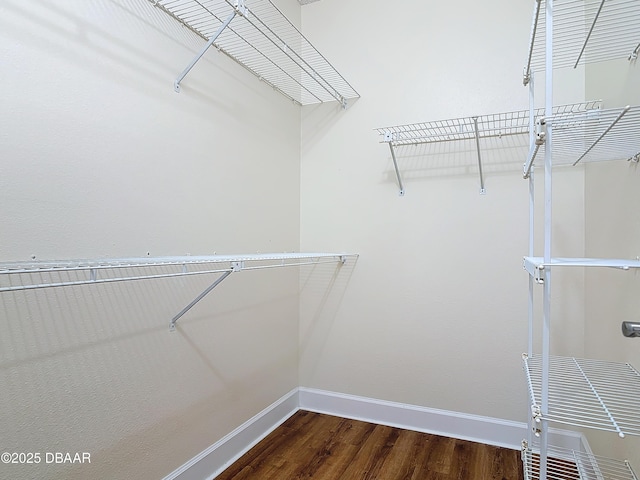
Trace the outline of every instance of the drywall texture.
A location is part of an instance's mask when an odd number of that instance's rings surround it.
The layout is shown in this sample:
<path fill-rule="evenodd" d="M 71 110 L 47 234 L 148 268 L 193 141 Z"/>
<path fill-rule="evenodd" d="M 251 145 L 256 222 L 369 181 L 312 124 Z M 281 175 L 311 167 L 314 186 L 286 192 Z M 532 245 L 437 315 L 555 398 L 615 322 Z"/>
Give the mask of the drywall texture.
<path fill-rule="evenodd" d="M 621 159 L 616 161 L 588 164 L 586 171 L 586 250 L 588 255 L 594 257 L 636 259 L 640 254 L 640 218 L 634 206 L 640 200 L 639 193 L 640 171 L 637 164 Z M 621 322 L 626 320 L 637 321 L 640 317 L 640 301 L 637 293 L 640 286 L 639 272 L 608 270 L 604 271 L 587 271 L 585 352 L 591 357 L 632 364 L 637 370 L 640 366 L 640 339 L 626 338 L 621 334 Z M 640 63 L 621 60 L 590 67 L 587 76 L 588 93 L 595 98 L 602 98 L 606 109 L 640 104 Z M 640 438 L 628 436 L 620 440 L 615 433 L 602 433 L 586 432 L 590 443 L 596 453 L 620 459 L 629 459 L 637 473 L 640 469 Z"/>
<path fill-rule="evenodd" d="M 0 135 L 0 261 L 87 258 L 294 251 L 299 249 L 299 108 L 214 49 L 201 60 L 182 83 L 182 94 L 173 92 L 173 81 L 205 42 L 144 0 L 3 1 L 0 7 L 0 56 L 2 60 Z M 172 279 L 0 294 L 0 452 L 41 452 L 39 465 L 0 464 L 0 479 L 162 478 L 298 385 L 298 272 L 295 268 L 235 273 L 178 322 L 178 332 L 168 333 L 168 321 L 217 277 Z M 47 462 L 46 453 L 89 452 L 91 464 L 59 465 Z M 299 16 L 300 6 L 294 0 L 279 3 Z"/>
<path fill-rule="evenodd" d="M 495 0 L 488 2 L 405 2 L 324 0 L 303 7 L 304 34 L 324 52 L 362 95 L 336 120 L 333 106 L 311 106 L 302 108 L 301 248 L 356 249 L 361 255 L 346 292 L 325 315 L 316 315 L 317 299 L 303 293 L 301 300 L 301 385 L 448 410 L 522 421 L 527 420 L 527 404 L 520 357 L 527 348 L 527 276 L 521 266 L 528 249 L 528 182 L 522 179 L 527 140 L 520 144 L 507 136 L 482 144 L 487 195 L 480 195 L 475 142 L 442 143 L 432 147 L 412 147 L 398 150 L 398 159 L 407 195 L 400 197 L 388 145 L 381 143 L 373 128 L 419 122 L 528 109 L 528 90 L 521 85 L 531 22 L 530 3 Z M 558 190 L 554 205 L 563 220 L 555 226 L 555 251 L 560 255 L 584 248 L 583 168 L 560 170 L 555 179 Z M 557 326 L 555 347 L 583 348 L 584 297 L 576 295 L 554 307 L 570 319 L 568 324 Z M 556 89 L 558 103 L 584 100 L 584 82 Z M 583 278 L 556 277 L 555 283 L 582 294 Z M 541 198 L 542 180 L 536 187 Z"/>

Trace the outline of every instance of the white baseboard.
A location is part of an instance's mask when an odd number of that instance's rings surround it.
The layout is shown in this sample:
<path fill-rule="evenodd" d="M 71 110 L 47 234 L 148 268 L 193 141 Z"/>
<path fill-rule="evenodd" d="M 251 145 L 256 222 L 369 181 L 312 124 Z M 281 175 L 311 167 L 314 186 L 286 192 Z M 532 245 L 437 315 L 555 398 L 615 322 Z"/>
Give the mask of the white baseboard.
<path fill-rule="evenodd" d="M 299 410 L 298 389 L 296 388 L 281 398 L 192 459 L 164 478 L 164 480 L 194 480 L 213 479 L 280 425 Z"/>
<path fill-rule="evenodd" d="M 528 428 L 526 423 L 411 405 L 301 387 L 299 391 L 300 409 L 417 431 L 466 440 L 513 449 L 520 450 L 523 439 L 527 438 Z M 576 432 L 556 429 L 550 429 L 550 443 L 561 447 L 583 451 L 585 440 L 583 435 Z"/>
<path fill-rule="evenodd" d="M 527 427 L 525 423 L 424 407 L 301 387 L 293 390 L 164 478 L 164 480 L 194 480 L 213 479 L 275 429 L 299 410 L 304 410 L 439 435 L 519 450 L 523 439 L 527 438 Z M 556 446 L 579 451 L 591 452 L 585 436 L 575 431 L 550 429 L 550 444 Z"/>

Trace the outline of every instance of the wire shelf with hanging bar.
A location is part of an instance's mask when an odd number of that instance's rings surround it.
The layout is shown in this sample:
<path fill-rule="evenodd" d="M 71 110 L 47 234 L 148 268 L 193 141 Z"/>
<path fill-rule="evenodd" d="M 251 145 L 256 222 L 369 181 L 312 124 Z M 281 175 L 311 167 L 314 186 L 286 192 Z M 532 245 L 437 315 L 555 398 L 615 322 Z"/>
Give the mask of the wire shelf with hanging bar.
<path fill-rule="evenodd" d="M 482 157 L 483 143 L 495 139 L 517 136 L 527 141 L 530 129 L 530 110 L 520 110 L 508 112 L 425 122 L 376 128 L 375 130 L 380 137 L 380 143 L 387 143 L 390 149 L 401 194 L 405 194 L 397 158 L 396 149 L 400 147 L 443 142 L 452 142 L 471 141 L 475 143 L 481 187 L 481 193 L 485 193 Z M 602 101 L 588 101 L 554 107 L 554 113 L 558 115 L 567 115 L 587 112 L 601 108 Z M 541 120 L 544 116 L 544 108 L 534 110 L 534 118 Z"/>
<path fill-rule="evenodd" d="M 176 322 L 190 309 L 223 281 L 232 273 L 241 271 L 331 263 L 342 265 L 350 258 L 357 258 L 358 254 L 338 253 L 266 253 L 256 254 L 154 257 L 84 260 L 14 262 L 0 262 L 0 293 L 51 288 L 101 284 L 192 276 L 217 275 L 214 282 L 171 320 L 170 331 L 175 330 Z"/>
<path fill-rule="evenodd" d="M 581 64 L 593 63 L 614 59 L 632 59 L 637 57 L 638 44 L 640 37 L 638 26 L 640 22 L 640 3 L 636 0 L 554 0 L 554 22 L 553 35 L 556 40 L 553 51 L 553 63 L 555 68 L 576 67 Z M 535 0 L 527 61 L 524 71 L 524 84 L 528 83 L 532 69 L 541 72 L 545 67 L 545 39 L 546 35 L 545 16 L 546 0 Z"/>
<path fill-rule="evenodd" d="M 148 0 L 208 42 L 199 53 L 178 77 L 174 83 L 175 90 L 180 92 L 180 83 L 209 48 L 214 46 L 291 100 L 300 105 L 337 101 L 346 109 L 348 100 L 359 98 L 359 94 L 329 62 L 302 34 L 270 0 Z"/>
<path fill-rule="evenodd" d="M 628 461 L 624 461 L 598 456 L 588 453 L 555 446 L 548 446 L 548 452 L 546 473 L 548 479 L 559 480 L 638 480 Z M 525 480 L 541 480 L 541 473 L 540 448 L 535 445 L 528 446 L 527 442 L 523 442 L 521 458 L 523 462 Z"/>
<path fill-rule="evenodd" d="M 529 112 L 523 110 L 510 112 L 433 121 L 376 128 L 375 130 L 380 136 L 380 142 L 389 144 L 400 190 L 400 194 L 404 195 L 404 189 L 395 151 L 397 147 L 443 142 L 474 141 L 475 145 L 480 179 L 480 194 L 486 193 L 484 182 L 481 141 L 487 139 L 518 135 L 527 135 L 529 130 Z"/>
<path fill-rule="evenodd" d="M 532 408 L 532 415 L 536 423 L 546 420 L 563 424 L 617 433 L 621 437 L 628 435 L 640 436 L 640 374 L 632 365 L 598 360 L 551 356 L 549 367 L 549 403 L 548 412 L 543 412 L 541 406 L 542 376 L 542 358 L 538 355 L 531 356 L 523 355 L 523 365 L 527 379 Z"/>
<path fill-rule="evenodd" d="M 531 149 L 524 168 L 524 175 L 526 179 L 536 158 L 545 147 L 545 133 L 547 124 L 552 124 L 554 138 L 553 165 L 576 165 L 582 162 L 587 162 L 617 160 L 633 160 L 640 149 L 640 106 L 627 106 L 623 108 L 603 109 L 595 108 L 577 112 L 558 112 L 548 118 L 541 117 L 536 120 L 536 143 Z"/>

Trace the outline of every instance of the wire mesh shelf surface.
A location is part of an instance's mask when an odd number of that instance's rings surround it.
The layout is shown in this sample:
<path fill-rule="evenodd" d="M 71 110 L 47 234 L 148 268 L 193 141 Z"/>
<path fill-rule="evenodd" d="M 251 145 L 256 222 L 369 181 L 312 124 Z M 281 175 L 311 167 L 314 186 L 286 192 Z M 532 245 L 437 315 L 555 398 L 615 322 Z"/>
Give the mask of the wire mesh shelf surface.
<path fill-rule="evenodd" d="M 630 160 L 640 149 L 640 106 L 629 106 L 623 109 L 613 109 L 593 110 L 578 114 L 557 114 L 548 120 L 553 124 L 554 146 L 554 163 L 572 163 L 621 159 Z"/>
<path fill-rule="evenodd" d="M 86 260 L 13 262 L 0 263 L 0 292 L 103 283 L 221 273 L 233 271 L 308 265 L 329 262 L 345 262 L 348 257 L 357 257 L 357 254 L 337 253 L 267 253 L 263 254 L 157 257 Z"/>
<path fill-rule="evenodd" d="M 640 2 L 635 0 L 554 0 L 554 35 L 553 62 L 555 68 L 574 67 L 580 64 L 599 62 L 612 59 L 633 59 L 634 49 L 640 40 Z M 534 2 L 534 12 L 530 40 L 529 56 L 527 65 L 537 71 L 543 70 L 545 66 L 545 48 L 546 26 L 545 21 L 546 1 Z M 528 67 L 525 74 L 529 73 Z"/>
<path fill-rule="evenodd" d="M 359 98 L 359 94 L 353 88 L 284 15 L 270 0 L 245 0 L 246 11 L 235 17 L 216 39 L 213 45 L 296 103 L 303 105 L 336 100 L 346 106 L 347 99 Z M 235 4 L 228 0 L 148 0 L 206 40 L 214 36 L 229 16 L 237 10 Z"/>
<path fill-rule="evenodd" d="M 487 138 L 518 135 L 529 135 L 530 110 L 517 111 L 466 117 L 376 128 L 375 130 L 380 136 L 381 143 L 389 142 L 396 146 L 455 141 L 471 140 L 476 138 L 476 121 L 477 123 L 477 138 Z M 582 113 L 600 109 L 602 102 L 598 100 L 555 106 L 554 115 L 564 116 Z M 544 117 L 544 108 L 534 110 L 534 120 Z"/>
<path fill-rule="evenodd" d="M 628 106 L 624 108 L 605 109 L 591 108 L 580 110 L 556 111 L 551 117 L 538 119 L 536 128 L 540 130 L 540 121 L 552 126 L 553 138 L 553 165 L 575 165 L 581 162 L 588 162 L 618 160 L 636 161 L 640 147 L 640 106 Z M 546 139 L 538 143 L 531 151 L 525 165 L 525 178 L 536 159 L 544 158 L 543 152 L 546 147 Z"/>
<path fill-rule="evenodd" d="M 640 435 L 640 373 L 629 364 L 625 364 L 569 357 L 550 357 L 549 390 L 549 408 L 547 413 L 538 412 L 541 402 L 542 374 L 542 357 L 538 355 L 530 357 L 524 355 L 523 361 L 528 383 L 529 392 L 534 412 L 539 413 L 539 420 L 547 420 L 564 424 L 618 433 L 621 437 L 627 435 Z"/>
<path fill-rule="evenodd" d="M 603 457 L 553 446 L 549 446 L 547 460 L 547 479 L 552 480 L 636 480 L 637 478 L 628 462 Z M 525 480 L 537 480 L 541 479 L 540 454 L 540 449 L 535 447 L 531 448 L 525 445 L 522 452 L 522 456 Z"/>
<path fill-rule="evenodd" d="M 512 112 L 434 121 L 378 128 L 375 129 L 381 137 L 381 142 L 391 142 L 396 146 L 451 141 L 476 139 L 476 120 L 477 123 L 478 138 L 495 137 L 510 135 L 528 134 L 529 128 L 529 111 L 516 111 Z M 536 113 L 541 116 L 541 110 Z"/>

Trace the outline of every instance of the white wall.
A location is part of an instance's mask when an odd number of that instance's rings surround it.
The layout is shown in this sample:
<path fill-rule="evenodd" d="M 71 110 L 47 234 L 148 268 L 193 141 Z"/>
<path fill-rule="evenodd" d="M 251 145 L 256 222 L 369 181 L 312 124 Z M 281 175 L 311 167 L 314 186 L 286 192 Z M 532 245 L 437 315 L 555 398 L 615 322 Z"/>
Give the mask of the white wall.
<path fill-rule="evenodd" d="M 527 277 L 520 263 L 527 251 L 528 185 L 521 177 L 522 147 L 505 138 L 485 145 L 486 194 L 481 197 L 473 144 L 401 151 L 399 157 L 407 195 L 399 197 L 388 147 L 378 142 L 374 127 L 526 109 L 528 91 L 520 84 L 531 19 L 530 4 L 507 1 L 448 3 L 321 0 L 301 8 L 292 0 L 277 2 L 289 17 L 302 18 L 305 34 L 363 96 L 343 111 L 336 104 L 298 108 L 224 56 L 210 52 L 185 79 L 181 95 L 173 93 L 172 81 L 203 43 L 143 0 L 76 1 L 3 2 L 0 8 L 0 56 L 3 60 L 0 127 L 0 198 L 2 221 L 0 260 L 163 255 L 305 250 L 360 252 L 357 267 L 249 272 L 233 275 L 182 320 L 177 333 L 167 333 L 168 320 L 213 280 L 207 278 L 1 295 L 0 354 L 0 451 L 91 451 L 93 464 L 80 467 L 0 465 L 10 478 L 156 478 L 169 473 L 297 385 L 524 422 L 527 412 L 520 355 L 526 348 Z M 585 193 L 597 178 L 582 168 L 559 170 L 555 178 L 555 253 L 576 256 L 606 240 L 591 229 L 607 212 L 584 215 Z M 566 320 L 555 326 L 554 349 L 590 353 L 595 327 L 585 326 L 584 275 L 553 278 L 567 295 L 553 304 Z M 560 79 L 556 104 L 585 99 L 584 82 Z"/>
<path fill-rule="evenodd" d="M 512 420 L 527 421 L 527 405 L 520 357 L 527 347 L 527 276 L 522 269 L 522 257 L 528 253 L 528 186 L 521 173 L 527 149 L 507 138 L 492 141 L 484 154 L 487 194 L 481 196 L 473 143 L 402 150 L 398 157 L 407 195 L 400 198 L 389 150 L 372 129 L 377 127 L 528 109 L 528 91 L 521 84 L 531 22 L 531 4 L 504 0 L 485 2 L 404 2 L 323 0 L 303 7 L 303 27 L 305 34 L 334 64 L 363 96 L 336 118 L 333 106 L 302 108 L 301 249 L 342 249 L 361 253 L 347 292 L 330 314 L 315 315 L 313 296 L 302 296 L 300 377 L 303 386 Z M 559 251 L 583 245 L 583 170 L 563 170 L 556 179 L 559 191 L 557 209 L 573 219 L 557 226 L 556 243 Z M 582 295 L 556 307 L 578 319 L 584 316 Z M 583 83 L 557 93 L 559 103 L 584 99 Z M 582 348 L 583 336 L 565 335 L 561 325 L 559 343 Z M 581 278 L 568 280 L 582 293 Z"/>
<path fill-rule="evenodd" d="M 173 81 L 204 43 L 146 0 L 7 1 L 0 6 L 1 109 L 0 122 L 0 261 L 88 258 L 281 251 L 299 250 L 299 108 L 226 57 L 211 50 L 182 82 L 182 94 L 173 92 Z M 177 333 L 168 333 L 168 321 L 216 277 L 166 280 L 0 295 L 0 451 L 15 452 L 63 452 L 90 452 L 90 466 L 0 465 L 1 478 L 162 478 L 298 385 L 298 271 L 282 269 L 234 274 L 180 320 Z M 300 8 L 295 0 L 279 2 L 288 14 L 299 17 Z"/>

